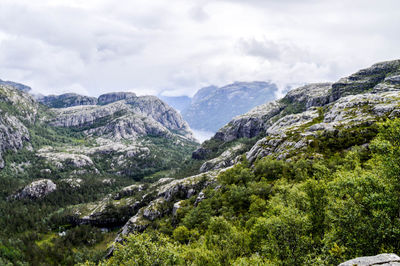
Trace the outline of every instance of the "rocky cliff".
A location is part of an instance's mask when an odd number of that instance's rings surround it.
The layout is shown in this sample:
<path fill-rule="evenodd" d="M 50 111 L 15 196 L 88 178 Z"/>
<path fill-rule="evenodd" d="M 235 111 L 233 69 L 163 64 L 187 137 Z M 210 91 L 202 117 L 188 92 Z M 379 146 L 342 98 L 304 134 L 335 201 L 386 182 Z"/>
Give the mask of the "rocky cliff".
<path fill-rule="evenodd" d="M 98 101 L 97 98 L 80 95 L 73 93 L 65 93 L 67 94 L 55 95 L 50 95 L 37 98 L 39 102 L 43 104 L 52 108 L 62 108 L 75 106 L 84 105 L 96 105 Z"/>
<path fill-rule="evenodd" d="M 9 85 L 0 85 L 0 160 L 0 168 L 4 167 L 3 153 L 7 151 L 15 151 L 19 150 L 29 143 L 30 137 L 28 127 L 34 123 L 36 119 L 38 110 L 38 105 L 33 98 L 29 95 Z"/>

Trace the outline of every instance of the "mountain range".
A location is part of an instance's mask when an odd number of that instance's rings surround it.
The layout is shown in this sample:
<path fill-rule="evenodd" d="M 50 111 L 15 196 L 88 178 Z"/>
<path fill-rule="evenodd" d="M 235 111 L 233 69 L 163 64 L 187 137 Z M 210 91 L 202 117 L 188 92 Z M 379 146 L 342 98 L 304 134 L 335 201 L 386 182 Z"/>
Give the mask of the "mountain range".
<path fill-rule="evenodd" d="M 277 87 L 269 82 L 236 83 L 220 88 L 210 87 L 200 90 L 181 114 L 155 96 L 137 96 L 132 93 L 109 93 L 96 98 L 70 94 L 43 97 L 36 100 L 27 93 L 8 84 L 0 85 L 1 189 L 0 208 L 0 263 L 62 264 L 67 265 L 88 261 L 86 265 L 152 264 L 239 265 L 334 265 L 362 254 L 371 255 L 383 252 L 399 252 L 398 241 L 400 226 L 398 222 L 399 199 L 400 153 L 400 59 L 376 64 L 334 82 L 308 84 L 291 90 L 281 99 L 273 100 Z M 195 141 L 189 126 L 192 122 L 201 129 L 216 129 L 216 125 L 221 125 L 214 136 L 200 145 Z M 239 111 L 250 108 L 249 102 L 256 105 L 251 110 Z"/>

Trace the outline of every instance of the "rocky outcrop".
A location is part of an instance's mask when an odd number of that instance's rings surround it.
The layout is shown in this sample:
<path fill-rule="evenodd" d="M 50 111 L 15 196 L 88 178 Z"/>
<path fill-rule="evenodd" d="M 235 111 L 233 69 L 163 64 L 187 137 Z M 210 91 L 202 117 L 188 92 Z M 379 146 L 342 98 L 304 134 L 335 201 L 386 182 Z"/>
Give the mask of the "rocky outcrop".
<path fill-rule="evenodd" d="M 136 97 L 136 94 L 131 92 L 113 92 L 111 93 L 103 94 L 98 97 L 98 104 L 100 105 L 104 105 L 122 100 L 128 99 L 129 98 Z"/>
<path fill-rule="evenodd" d="M 386 253 L 384 254 L 380 254 L 375 256 L 359 257 L 339 264 L 339 266 L 372 266 L 376 265 L 383 266 L 400 266 L 400 258 L 398 255 L 391 253 L 392 254 Z"/>
<path fill-rule="evenodd" d="M 33 182 L 28 185 L 22 189 L 22 190 L 11 196 L 12 199 L 37 199 L 42 198 L 46 196 L 50 193 L 55 191 L 57 188 L 56 184 L 52 181 L 48 179 L 42 179 Z"/>
<path fill-rule="evenodd" d="M 305 110 L 313 106 L 322 106 L 328 104 L 330 100 L 330 91 L 332 87 L 332 83 L 312 83 L 314 84 L 309 84 L 292 90 L 288 92 L 286 96 L 280 101 L 287 104 L 292 104 L 294 103 L 300 106 L 303 106 L 304 110 Z"/>
<path fill-rule="evenodd" d="M 179 180 L 174 180 L 164 185 L 160 186 L 157 190 L 157 194 L 154 200 L 141 209 L 124 225 L 115 241 L 117 242 L 121 242 L 125 236 L 131 233 L 143 231 L 150 223 L 150 222 L 167 214 L 173 214 L 175 207 L 175 212 L 179 204 L 174 204 L 182 200 L 187 199 L 199 193 L 203 189 L 216 181 L 216 177 L 219 171 L 211 171 L 204 174 L 189 177 Z"/>
<path fill-rule="evenodd" d="M 249 112 L 243 115 L 236 117 L 230 122 L 222 128 L 215 134 L 214 138 L 221 141 L 228 142 L 241 138 L 252 138 L 264 132 L 272 123 L 270 119 L 275 116 L 281 112 L 285 105 L 277 101 L 273 101 L 257 107 L 253 109 Z"/>
<path fill-rule="evenodd" d="M 0 109 L 0 168 L 3 168 L 5 165 L 3 153 L 9 150 L 16 151 L 22 149 L 26 143 L 30 140 L 30 135 L 27 126 L 35 122 L 38 106 L 31 96 L 10 86 L 6 86 L 0 85 L 0 100 L 1 104 Z"/>
<path fill-rule="evenodd" d="M 73 153 L 62 152 L 54 151 L 52 148 L 48 147 L 44 147 L 38 151 L 38 155 L 41 157 L 45 158 L 47 161 L 52 162 L 55 166 L 59 168 L 63 168 L 68 165 L 73 167 L 76 168 L 81 168 L 91 166 L 93 166 L 93 162 L 91 158 L 86 155 Z"/>
<path fill-rule="evenodd" d="M 394 77 L 400 75 L 400 60 L 395 60 L 393 61 L 383 62 L 375 64 L 369 68 L 363 69 L 348 77 L 340 79 L 340 80 L 332 85 L 332 90 L 331 101 L 334 101 L 344 96 L 351 95 L 359 94 L 365 92 L 371 91 L 380 83 L 385 81 L 390 82 L 390 77 Z M 379 88 L 383 89 L 385 87 L 377 87 Z"/>
<path fill-rule="evenodd" d="M 116 139 L 135 139 L 139 136 L 153 135 L 158 136 L 166 136 L 177 133 L 190 140 L 194 140 L 188 125 L 182 118 L 180 114 L 157 98 L 152 96 L 136 97 L 132 97 L 105 105 L 92 106 L 77 106 L 68 108 L 54 109 L 56 116 L 50 123 L 54 126 L 79 128 L 89 135 L 100 136 L 105 136 Z"/>
<path fill-rule="evenodd" d="M 192 128 L 201 130 L 216 131 L 232 119 L 233 117 L 244 113 L 256 106 L 266 102 L 275 98 L 275 92 L 278 90 L 275 84 L 268 82 L 235 82 L 235 83 L 219 88 L 212 86 L 201 89 L 194 96 L 190 106 L 182 111 L 182 115 Z"/>
<path fill-rule="evenodd" d="M 37 100 L 41 103 L 49 107 L 54 108 L 63 108 L 75 106 L 86 105 L 96 105 L 97 103 L 97 98 L 93 97 L 86 96 L 73 93 L 65 93 L 67 94 L 55 95 L 51 95 L 40 97 Z"/>
<path fill-rule="evenodd" d="M 289 155 L 299 154 L 321 136 L 325 135 L 330 132 L 340 131 L 344 129 L 350 129 L 373 124 L 382 118 L 399 116 L 400 110 L 400 91 L 373 93 L 368 93 L 360 95 L 352 95 L 340 98 L 340 99 L 325 106 L 324 109 L 310 108 L 306 111 L 301 113 L 284 116 L 268 128 L 266 132 L 267 136 L 256 143 L 247 154 L 247 159 L 251 162 L 260 157 L 272 155 L 278 158 L 285 158 Z"/>
<path fill-rule="evenodd" d="M 239 161 L 239 160 L 238 156 L 245 146 L 246 145 L 240 144 L 233 146 L 225 151 L 219 156 L 213 159 L 209 160 L 202 164 L 200 168 L 200 172 L 204 173 L 205 172 L 209 172 L 207 171 L 225 168 L 231 166 L 237 162 Z"/>

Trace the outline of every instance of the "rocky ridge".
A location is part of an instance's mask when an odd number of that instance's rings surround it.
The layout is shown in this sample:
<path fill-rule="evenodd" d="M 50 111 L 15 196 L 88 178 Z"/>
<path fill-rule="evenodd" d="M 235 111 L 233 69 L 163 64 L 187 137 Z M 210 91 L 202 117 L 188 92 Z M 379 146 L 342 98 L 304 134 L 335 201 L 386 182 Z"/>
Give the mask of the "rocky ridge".
<path fill-rule="evenodd" d="M 99 98 L 81 95 L 74 93 L 67 93 L 59 95 L 37 96 L 37 101 L 51 108 L 64 108 L 76 106 L 87 105 L 106 105 L 110 103 L 113 103 L 118 101 L 136 97 L 136 94 L 131 92 L 113 92 L 109 93 L 103 94 L 98 97 Z"/>
<path fill-rule="evenodd" d="M 93 97 L 86 96 L 73 93 L 65 93 L 67 94 L 55 95 L 50 95 L 37 98 L 39 102 L 49 107 L 54 108 L 62 108 L 83 105 L 96 105 L 98 101 L 97 98 Z"/>
<path fill-rule="evenodd" d="M 287 158 L 303 151 L 313 145 L 319 137 L 337 132 L 343 129 L 350 131 L 363 127 L 367 127 L 382 119 L 398 116 L 400 109 L 400 85 L 398 81 L 400 72 L 400 60 L 377 63 L 369 68 L 360 71 L 335 83 L 321 83 L 306 85 L 291 91 L 283 98 L 257 107 L 245 114 L 236 117 L 216 133 L 212 140 L 221 144 L 236 141 L 242 138 L 251 138 L 256 137 L 260 139 L 247 153 L 247 159 L 253 162 L 256 158 L 272 155 L 278 158 Z M 211 153 L 205 144 L 193 153 L 193 158 L 205 158 Z M 369 139 L 365 139 L 366 144 Z"/>

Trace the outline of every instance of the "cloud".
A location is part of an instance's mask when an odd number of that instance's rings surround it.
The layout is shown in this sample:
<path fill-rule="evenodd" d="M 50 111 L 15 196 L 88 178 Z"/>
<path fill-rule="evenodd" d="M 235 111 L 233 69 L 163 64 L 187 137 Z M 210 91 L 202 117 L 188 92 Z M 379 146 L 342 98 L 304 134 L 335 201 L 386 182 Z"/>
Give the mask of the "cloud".
<path fill-rule="evenodd" d="M 291 0 L 274 1 L 202 0 L 196 1 L 174 0 L 131 1 L 91 0 L 44 0 L 39 2 L 24 0 L 1 0 L 0 5 L 0 78 L 25 83 L 43 94 L 73 91 L 94 95 L 111 91 L 130 90 L 142 94 L 155 94 L 169 89 L 176 95 L 193 95 L 199 88 L 212 84 L 220 86 L 236 81 L 271 80 L 284 88 L 289 84 L 298 84 L 320 81 L 334 81 L 372 63 L 396 58 L 400 53 L 400 38 L 398 34 L 400 2 L 393 0 L 318 1 L 314 0 L 299 1 Z"/>

